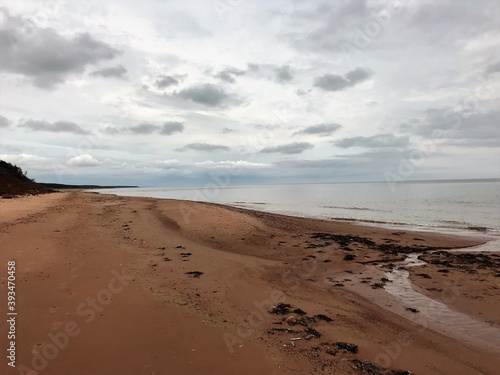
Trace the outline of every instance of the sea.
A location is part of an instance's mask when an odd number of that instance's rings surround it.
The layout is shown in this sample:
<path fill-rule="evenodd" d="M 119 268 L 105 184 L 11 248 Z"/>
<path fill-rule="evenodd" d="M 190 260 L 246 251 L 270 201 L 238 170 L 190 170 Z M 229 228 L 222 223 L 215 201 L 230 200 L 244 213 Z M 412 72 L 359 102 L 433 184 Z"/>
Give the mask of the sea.
<path fill-rule="evenodd" d="M 486 180 L 409 181 L 391 185 L 385 182 L 357 183 L 323 183 L 229 186 L 221 186 L 214 183 L 195 187 L 147 187 L 91 190 L 98 192 L 123 196 L 135 196 L 211 202 L 257 210 L 296 216 L 359 221 L 384 226 L 410 226 L 419 229 L 435 229 L 442 232 L 451 229 L 484 232 L 500 235 L 500 179 Z"/>

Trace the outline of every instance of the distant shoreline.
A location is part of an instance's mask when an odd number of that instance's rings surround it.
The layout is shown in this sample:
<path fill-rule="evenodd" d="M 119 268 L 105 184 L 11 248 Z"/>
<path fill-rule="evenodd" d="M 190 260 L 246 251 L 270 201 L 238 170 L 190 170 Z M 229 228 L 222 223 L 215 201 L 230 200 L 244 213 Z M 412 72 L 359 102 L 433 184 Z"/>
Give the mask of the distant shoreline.
<path fill-rule="evenodd" d="M 140 186 L 111 186 L 89 185 L 72 185 L 53 183 L 38 183 L 41 185 L 48 188 L 53 189 L 105 189 L 126 188 L 137 188 Z"/>

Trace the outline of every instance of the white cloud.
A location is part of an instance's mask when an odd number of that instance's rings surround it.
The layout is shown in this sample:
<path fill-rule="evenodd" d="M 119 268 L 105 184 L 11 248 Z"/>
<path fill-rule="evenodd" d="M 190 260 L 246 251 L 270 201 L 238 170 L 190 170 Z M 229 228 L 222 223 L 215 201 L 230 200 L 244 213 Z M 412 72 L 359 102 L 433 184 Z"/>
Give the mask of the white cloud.
<path fill-rule="evenodd" d="M 259 163 L 239 160 L 237 161 L 221 161 L 217 162 L 213 161 L 207 161 L 195 163 L 196 166 L 204 167 L 223 168 L 231 167 L 232 168 L 238 167 L 243 168 L 267 168 L 272 166 L 268 163 Z"/>
<path fill-rule="evenodd" d="M 88 167 L 100 165 L 102 162 L 99 161 L 92 156 L 88 154 L 84 154 L 84 155 L 75 156 L 68 161 L 68 165 L 76 167 Z"/>
<path fill-rule="evenodd" d="M 29 154 L 23 154 L 0 154 L 0 159 L 8 162 L 14 164 L 21 166 L 45 166 L 51 163 L 50 159 L 42 156 Z"/>

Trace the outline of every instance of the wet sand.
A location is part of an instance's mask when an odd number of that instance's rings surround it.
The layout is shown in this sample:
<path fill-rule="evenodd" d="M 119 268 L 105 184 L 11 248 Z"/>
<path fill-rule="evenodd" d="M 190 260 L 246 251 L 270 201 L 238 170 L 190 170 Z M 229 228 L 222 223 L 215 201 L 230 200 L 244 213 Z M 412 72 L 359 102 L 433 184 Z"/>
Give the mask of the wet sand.
<path fill-rule="evenodd" d="M 212 204 L 143 198 L 132 198 L 76 192 L 64 192 L 35 197 L 0 201 L 0 241 L 1 313 L 5 314 L 7 261 L 16 259 L 16 369 L 11 368 L 2 360 L 1 374 L 214 374 L 389 374 L 401 369 L 418 374 L 494 374 L 500 364 L 496 351 L 435 331 L 421 319 L 411 319 L 421 313 L 407 310 L 400 314 L 384 304 L 398 299 L 385 290 L 384 270 L 389 270 L 409 253 L 478 245 L 482 240 L 415 232 L 390 230 L 350 223 L 290 217 Z M 447 274 L 439 271 L 444 264 L 430 263 L 410 270 L 410 278 L 427 296 L 437 299 L 449 280 L 459 280 L 462 294 L 447 303 L 450 308 L 497 327 L 499 306 L 496 262 L 489 267 L 479 264 L 462 268 L 452 266 Z M 7 321 L 0 319 L 0 350 L 7 352 Z M 427 255 L 435 260 L 455 262 L 444 254 Z"/>

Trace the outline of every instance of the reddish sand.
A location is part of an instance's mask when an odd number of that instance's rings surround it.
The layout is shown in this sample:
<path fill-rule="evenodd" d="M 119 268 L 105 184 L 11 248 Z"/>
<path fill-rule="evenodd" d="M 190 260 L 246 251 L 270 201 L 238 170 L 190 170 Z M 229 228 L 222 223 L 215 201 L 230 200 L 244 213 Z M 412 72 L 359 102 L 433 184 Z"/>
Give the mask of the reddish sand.
<path fill-rule="evenodd" d="M 16 260 L 16 369 L 9 367 L 6 355 L 1 362 L 1 374 L 149 375 L 155 374 L 388 374 L 397 368 L 419 374 L 496 374 L 500 363 L 497 355 L 416 325 L 345 288 L 332 286 L 326 278 L 347 272 L 362 273 L 374 261 L 392 262 L 402 258 L 392 247 L 378 248 L 382 244 L 398 246 L 451 248 L 475 245 L 478 240 L 411 232 L 400 232 L 348 223 L 289 217 L 244 210 L 211 204 L 144 198 L 131 198 L 73 192 L 0 201 L 0 262 L 1 292 L 0 349 L 7 354 L 7 261 Z M 475 280 L 471 291 L 481 298 L 460 300 L 455 307 L 467 312 L 488 311 L 487 320 L 494 320 L 499 303 L 491 288 L 495 275 L 484 275 L 483 288 Z M 267 312 L 278 303 L 290 304 L 283 315 L 274 315 Z M 332 241 L 312 237 L 318 232 L 345 236 Z M 341 348 L 351 348 L 337 342 L 357 344 L 357 354 Z M 339 243 L 354 235 L 358 237 L 346 247 Z M 440 283 L 441 279 L 433 273 L 430 280 Z M 343 260 L 349 253 L 355 260 Z"/>

